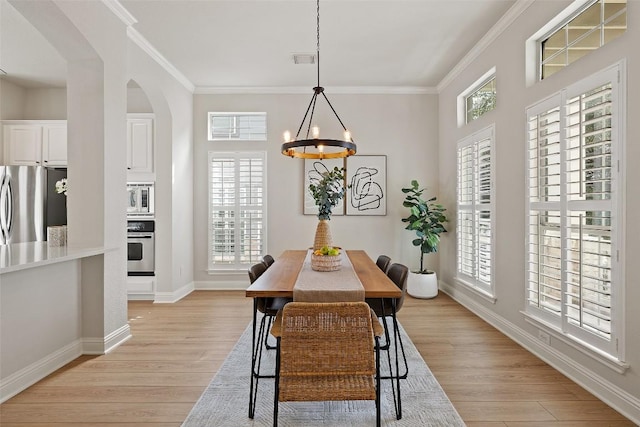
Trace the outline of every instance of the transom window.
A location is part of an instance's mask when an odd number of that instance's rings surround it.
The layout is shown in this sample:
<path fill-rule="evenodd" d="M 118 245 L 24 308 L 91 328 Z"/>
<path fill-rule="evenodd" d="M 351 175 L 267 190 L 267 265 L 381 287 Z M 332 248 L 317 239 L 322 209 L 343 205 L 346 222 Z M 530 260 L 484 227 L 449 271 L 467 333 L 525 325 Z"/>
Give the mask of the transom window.
<path fill-rule="evenodd" d="M 457 97 L 458 126 L 460 127 L 466 124 L 478 119 L 496 107 L 497 98 L 496 75 L 496 68 L 493 67 L 472 84 Z"/>
<path fill-rule="evenodd" d="M 496 105 L 496 80 L 494 74 L 489 80 L 482 83 L 474 92 L 467 96 L 465 100 L 466 110 L 466 122 L 468 123 L 480 117 L 487 112 L 493 110 Z"/>
<path fill-rule="evenodd" d="M 568 337 L 584 342 L 618 358 L 621 305 L 620 296 L 622 288 L 618 251 L 622 225 L 619 220 L 621 212 L 620 204 L 622 190 L 618 159 L 622 145 L 619 140 L 620 116 L 622 86 L 619 81 L 619 67 L 617 66 L 570 87 L 550 98 L 528 109 L 528 172 L 527 312 L 553 326 Z"/>
<path fill-rule="evenodd" d="M 264 152 L 249 152 L 231 153 L 209 152 L 209 269 L 242 269 L 261 260 L 266 244 L 266 164 Z"/>
<path fill-rule="evenodd" d="M 591 0 L 584 3 L 581 8 L 564 20 L 549 33 L 540 40 L 541 46 L 540 80 L 548 77 L 580 58 L 623 34 L 627 29 L 626 8 L 626 0 Z"/>
<path fill-rule="evenodd" d="M 215 140 L 236 140 L 263 141 L 267 141 L 266 113 L 262 112 L 250 113 L 216 112 L 208 112 L 208 138 L 210 141 Z"/>

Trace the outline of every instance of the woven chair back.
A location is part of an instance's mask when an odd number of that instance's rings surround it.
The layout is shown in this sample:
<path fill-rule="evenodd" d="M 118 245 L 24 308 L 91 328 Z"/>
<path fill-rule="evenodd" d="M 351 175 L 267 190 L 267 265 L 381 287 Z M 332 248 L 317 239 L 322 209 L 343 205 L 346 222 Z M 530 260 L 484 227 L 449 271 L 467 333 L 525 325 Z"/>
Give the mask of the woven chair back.
<path fill-rule="evenodd" d="M 322 376 L 375 375 L 374 341 L 370 308 L 365 302 L 339 303 L 300 303 L 294 302 L 286 305 L 283 310 L 281 345 L 281 377 L 314 375 Z"/>

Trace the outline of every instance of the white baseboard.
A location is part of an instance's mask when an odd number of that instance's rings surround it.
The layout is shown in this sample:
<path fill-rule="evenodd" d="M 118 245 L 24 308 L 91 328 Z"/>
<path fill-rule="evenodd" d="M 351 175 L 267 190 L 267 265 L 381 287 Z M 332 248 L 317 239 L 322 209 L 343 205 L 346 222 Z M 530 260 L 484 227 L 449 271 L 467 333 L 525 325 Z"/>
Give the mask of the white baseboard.
<path fill-rule="evenodd" d="M 439 284 L 441 290 L 465 307 L 535 355 L 577 383 L 635 423 L 640 425 L 640 399 L 634 396 L 592 371 L 577 363 L 557 349 L 544 345 L 534 336 L 523 329 L 501 317 L 477 302 L 467 294 L 440 280 Z"/>
<path fill-rule="evenodd" d="M 82 351 L 83 345 L 82 340 L 77 340 L 18 371 L 4 379 L 0 380 L 0 404 L 19 393 L 48 375 L 82 355 Z"/>
<path fill-rule="evenodd" d="M 129 324 L 126 324 L 103 338 L 99 337 L 91 338 L 83 338 L 82 341 L 83 346 L 82 349 L 82 353 L 88 355 L 99 355 L 108 353 L 132 337 Z"/>
<path fill-rule="evenodd" d="M 195 282 L 195 289 L 198 290 L 246 290 L 248 286 L 247 279 L 234 281 L 229 280 L 224 282 L 218 281 L 199 281 Z"/>
<path fill-rule="evenodd" d="M 171 292 L 156 292 L 154 302 L 157 303 L 174 303 L 178 301 L 186 296 L 192 292 L 195 288 L 194 282 L 190 282 L 181 288 L 175 291 Z"/>
<path fill-rule="evenodd" d="M 155 299 L 155 293 L 128 293 L 127 296 L 127 300 L 132 301 L 154 301 Z"/>

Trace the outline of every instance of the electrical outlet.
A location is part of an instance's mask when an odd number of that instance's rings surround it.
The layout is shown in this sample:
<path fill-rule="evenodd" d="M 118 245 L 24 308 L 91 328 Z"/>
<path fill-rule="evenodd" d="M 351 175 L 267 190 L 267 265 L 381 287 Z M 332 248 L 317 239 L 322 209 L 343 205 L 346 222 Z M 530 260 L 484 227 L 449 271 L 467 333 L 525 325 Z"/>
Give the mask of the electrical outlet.
<path fill-rule="evenodd" d="M 550 335 L 547 333 L 541 330 L 539 330 L 538 333 L 538 338 L 543 342 L 548 345 L 550 345 Z"/>

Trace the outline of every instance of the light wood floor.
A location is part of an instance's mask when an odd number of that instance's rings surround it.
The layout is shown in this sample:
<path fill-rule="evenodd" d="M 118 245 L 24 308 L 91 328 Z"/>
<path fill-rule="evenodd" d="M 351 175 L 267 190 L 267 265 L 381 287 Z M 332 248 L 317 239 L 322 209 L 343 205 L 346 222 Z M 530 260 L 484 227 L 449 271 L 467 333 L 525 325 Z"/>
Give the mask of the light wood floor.
<path fill-rule="evenodd" d="M 81 357 L 0 406 L 0 423 L 3 427 L 46 426 L 133 426 L 176 427 L 180 425 L 251 319 L 252 302 L 241 292 L 196 291 L 176 304 L 154 304 L 147 302 L 129 302 L 129 316 L 133 337 L 108 355 L 96 357 Z M 433 300 L 419 300 L 408 297 L 399 315 L 399 319 L 467 425 L 471 427 L 574 427 L 635 426 L 631 422 L 465 309 L 443 293 Z"/>

